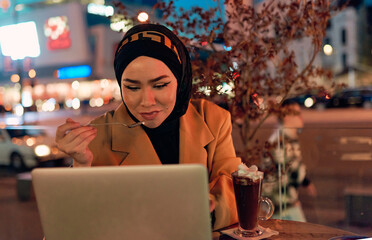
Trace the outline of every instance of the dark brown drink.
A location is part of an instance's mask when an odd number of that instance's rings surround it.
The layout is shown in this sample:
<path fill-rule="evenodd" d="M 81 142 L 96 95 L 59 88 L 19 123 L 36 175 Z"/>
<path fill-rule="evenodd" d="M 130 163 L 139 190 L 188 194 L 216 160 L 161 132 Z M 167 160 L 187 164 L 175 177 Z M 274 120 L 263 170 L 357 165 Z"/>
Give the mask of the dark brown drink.
<path fill-rule="evenodd" d="M 236 202 L 240 227 L 246 230 L 254 230 L 257 226 L 259 199 L 261 195 L 260 192 L 261 178 L 253 180 L 246 176 L 238 176 L 237 172 L 232 174 L 233 178 L 233 182 Z"/>

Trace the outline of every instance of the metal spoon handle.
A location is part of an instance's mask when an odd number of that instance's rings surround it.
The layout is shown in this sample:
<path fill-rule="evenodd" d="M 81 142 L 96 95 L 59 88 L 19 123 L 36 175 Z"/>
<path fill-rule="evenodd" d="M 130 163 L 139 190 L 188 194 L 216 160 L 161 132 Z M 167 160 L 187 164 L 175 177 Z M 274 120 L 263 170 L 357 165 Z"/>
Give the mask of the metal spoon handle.
<path fill-rule="evenodd" d="M 129 125 L 130 126 L 127 125 L 128 128 L 133 128 L 138 126 L 143 125 L 146 123 L 142 121 L 143 122 L 139 122 Z"/>
<path fill-rule="evenodd" d="M 126 124 L 120 123 L 91 123 L 87 125 L 90 126 L 97 126 L 112 125 L 121 125 L 128 126 Z"/>
<path fill-rule="evenodd" d="M 143 122 L 139 122 L 129 125 L 122 123 L 115 122 L 111 123 L 99 123 L 87 124 L 90 126 L 96 126 L 111 125 L 121 125 L 125 126 L 129 128 L 133 128 L 137 126 L 139 126 L 145 123 Z"/>

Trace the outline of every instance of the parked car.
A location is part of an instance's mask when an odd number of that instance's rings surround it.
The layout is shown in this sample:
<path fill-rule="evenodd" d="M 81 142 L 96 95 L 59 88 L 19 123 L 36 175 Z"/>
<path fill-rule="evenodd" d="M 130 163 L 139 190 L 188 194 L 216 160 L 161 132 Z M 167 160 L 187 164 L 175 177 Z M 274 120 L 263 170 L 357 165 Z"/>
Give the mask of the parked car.
<path fill-rule="evenodd" d="M 48 161 L 57 161 L 65 159 L 66 155 L 58 150 L 44 130 L 38 129 L 24 129 L 13 127 L 15 128 L 0 128 L 0 165 L 9 166 L 17 170 L 30 169 L 39 166 Z"/>
<path fill-rule="evenodd" d="M 298 103 L 299 105 L 307 108 L 324 109 L 327 105 L 330 99 L 331 98 L 329 93 L 325 91 L 321 92 L 313 92 L 305 93 L 298 95 L 290 97 L 289 99 Z"/>
<path fill-rule="evenodd" d="M 371 108 L 372 106 L 372 88 L 354 88 L 352 89 L 346 89 L 341 91 L 337 93 L 332 97 L 328 103 L 327 107 L 351 107 L 353 106 L 358 107 Z"/>

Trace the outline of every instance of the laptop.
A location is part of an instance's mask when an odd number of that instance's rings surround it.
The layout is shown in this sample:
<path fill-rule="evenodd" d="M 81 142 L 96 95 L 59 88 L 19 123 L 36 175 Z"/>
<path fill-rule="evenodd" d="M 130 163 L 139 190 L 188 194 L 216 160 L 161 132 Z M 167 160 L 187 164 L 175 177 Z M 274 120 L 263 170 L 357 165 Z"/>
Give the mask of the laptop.
<path fill-rule="evenodd" d="M 212 234 L 209 207 L 207 170 L 204 166 L 193 164 L 179 165 L 156 165 L 115 167 L 111 166 L 84 168 L 37 168 L 32 171 L 32 180 L 42 226 L 46 240 L 64 240 L 68 239 L 81 240 L 112 240 L 121 239 L 137 240 L 147 239 L 157 240 L 171 239 L 204 240 L 212 238 Z"/>

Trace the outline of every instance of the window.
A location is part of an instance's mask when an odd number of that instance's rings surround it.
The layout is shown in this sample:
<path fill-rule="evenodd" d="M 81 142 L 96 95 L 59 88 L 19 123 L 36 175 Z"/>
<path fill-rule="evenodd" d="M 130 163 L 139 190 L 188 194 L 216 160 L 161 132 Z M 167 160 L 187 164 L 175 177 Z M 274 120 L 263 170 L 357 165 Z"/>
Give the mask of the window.
<path fill-rule="evenodd" d="M 343 45 L 346 45 L 346 40 L 347 42 L 346 35 L 346 30 L 344 27 L 341 32 L 341 40 Z"/>
<path fill-rule="evenodd" d="M 367 30 L 368 34 L 372 34 L 372 3 L 371 6 L 366 7 L 367 11 L 366 16 L 367 14 L 366 18 L 367 22 Z"/>
<path fill-rule="evenodd" d="M 347 55 L 348 54 L 344 53 L 342 55 L 342 63 L 343 69 L 347 69 L 348 68 L 347 59 Z"/>
<path fill-rule="evenodd" d="M 331 29 L 332 25 L 330 19 L 327 23 L 326 29 L 328 30 Z"/>

